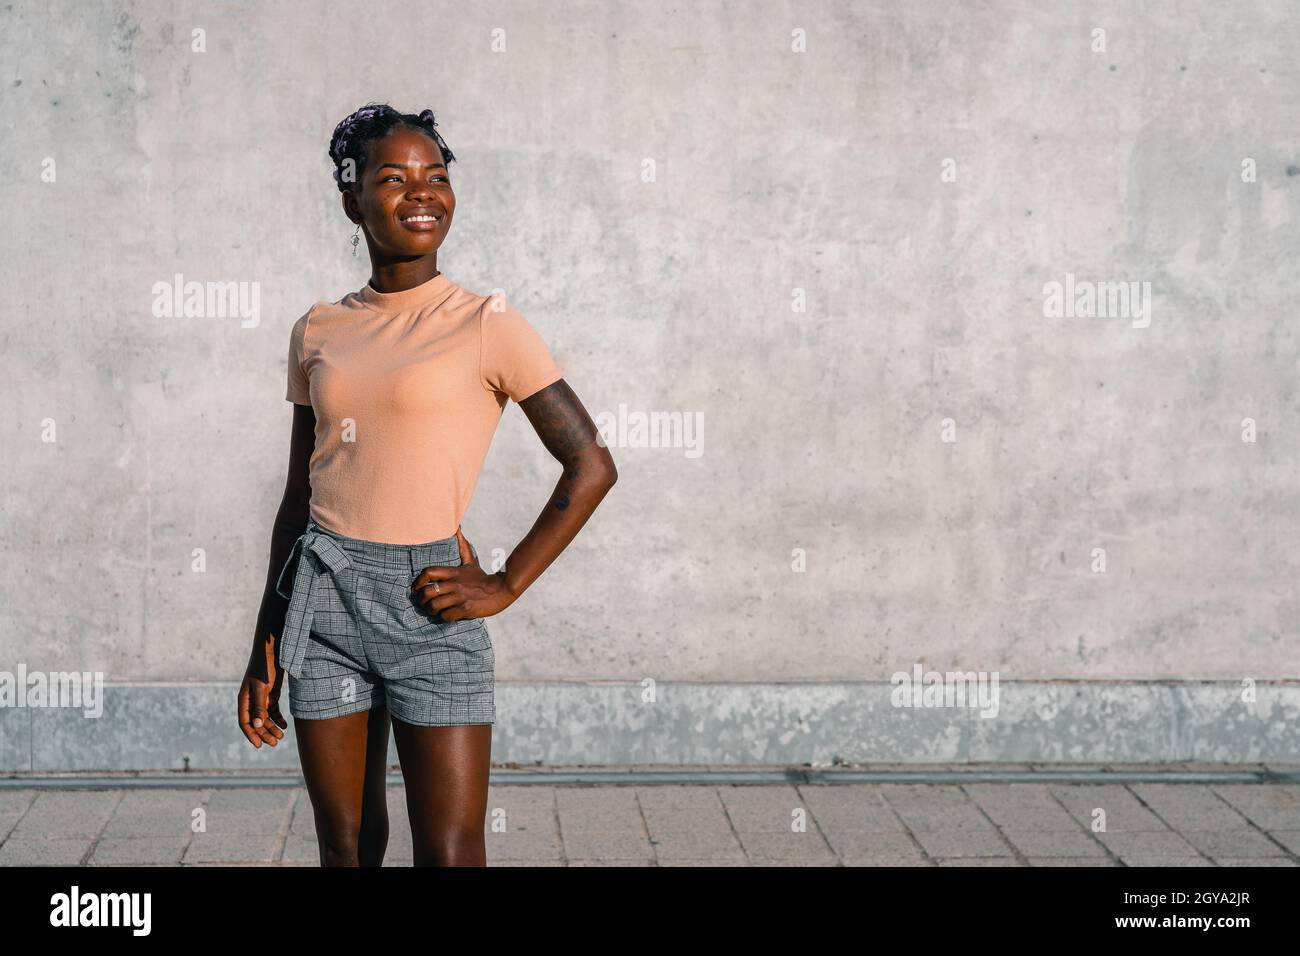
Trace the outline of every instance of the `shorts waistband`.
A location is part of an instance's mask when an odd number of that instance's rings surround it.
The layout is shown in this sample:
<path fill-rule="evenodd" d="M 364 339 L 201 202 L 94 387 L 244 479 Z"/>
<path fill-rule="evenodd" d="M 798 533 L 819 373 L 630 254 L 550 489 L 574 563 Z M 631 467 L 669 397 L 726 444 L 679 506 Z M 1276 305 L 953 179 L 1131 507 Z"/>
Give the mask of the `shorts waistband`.
<path fill-rule="evenodd" d="M 346 554 L 350 563 L 363 567 L 395 573 L 414 574 L 432 565 L 456 566 L 460 564 L 458 538 L 454 535 L 433 541 L 409 545 L 370 541 L 342 535 L 324 528 L 309 516 L 306 531 L 327 536 L 333 539 Z M 471 551 L 477 560 L 477 550 L 471 546 Z"/>

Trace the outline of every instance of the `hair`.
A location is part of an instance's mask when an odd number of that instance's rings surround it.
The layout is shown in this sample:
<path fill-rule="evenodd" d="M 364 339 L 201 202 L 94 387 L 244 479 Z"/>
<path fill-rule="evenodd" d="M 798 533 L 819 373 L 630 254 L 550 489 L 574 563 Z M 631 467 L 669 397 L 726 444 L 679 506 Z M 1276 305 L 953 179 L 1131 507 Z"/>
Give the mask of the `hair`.
<path fill-rule="evenodd" d="M 329 155 L 335 166 L 333 175 L 340 192 L 359 189 L 361 174 L 367 162 L 370 145 L 401 126 L 424 132 L 439 146 L 446 164 L 454 163 L 455 157 L 435 128 L 437 124 L 432 111 L 427 109 L 417 114 L 403 114 L 387 104 L 369 103 L 349 115 L 336 126 L 329 145 Z M 353 181 L 345 181 L 341 173 L 347 160 L 353 160 Z"/>

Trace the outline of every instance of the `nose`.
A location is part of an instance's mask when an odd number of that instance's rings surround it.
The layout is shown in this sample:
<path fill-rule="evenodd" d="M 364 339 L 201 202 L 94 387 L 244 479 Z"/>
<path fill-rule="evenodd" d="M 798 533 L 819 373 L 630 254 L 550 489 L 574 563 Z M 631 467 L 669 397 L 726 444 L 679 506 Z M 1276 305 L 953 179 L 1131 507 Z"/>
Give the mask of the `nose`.
<path fill-rule="evenodd" d="M 433 188 L 428 182 L 418 181 L 413 181 L 406 195 L 409 199 L 423 198 L 427 199 L 433 196 Z"/>

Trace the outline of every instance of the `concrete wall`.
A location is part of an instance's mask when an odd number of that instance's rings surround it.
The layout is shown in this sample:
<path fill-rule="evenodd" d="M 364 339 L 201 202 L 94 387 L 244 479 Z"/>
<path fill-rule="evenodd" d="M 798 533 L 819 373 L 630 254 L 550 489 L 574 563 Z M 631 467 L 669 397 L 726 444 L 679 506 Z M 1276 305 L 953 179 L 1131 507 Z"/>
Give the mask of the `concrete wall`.
<path fill-rule="evenodd" d="M 611 433 L 621 481 L 580 537 L 520 602 L 493 621 L 501 716 L 493 757 L 574 762 L 616 760 L 1299 759 L 1300 481 L 1296 233 L 1300 194 L 1300 21 L 1290 3 L 1139 5 L 1120 3 L 411 4 L 386 11 L 319 4 L 18 2 L 0 8 L 0 272 L 13 299 L 2 313 L 0 670 L 102 672 L 110 687 L 95 725 L 70 711 L 0 707 L 0 767 L 251 766 L 287 757 L 254 753 L 235 729 L 234 704 L 265 576 L 271 522 L 283 483 L 292 407 L 283 399 L 288 328 L 310 303 L 361 287 L 369 267 L 353 257 L 325 149 L 335 122 L 371 98 L 435 112 L 451 149 L 459 209 L 439 267 L 475 292 L 502 288 L 545 335 L 592 414 L 678 413 L 703 426 L 697 443 L 637 448 Z M 516 407 L 509 406 L 464 526 L 481 555 L 512 548 L 543 506 L 557 471 Z M 916 668 L 999 677 L 1000 714 L 890 706 L 890 676 Z M 256 318 L 155 316 L 153 286 L 183 279 L 258 284 Z M 1048 283 L 1137 283 L 1147 307 L 1112 317 L 1051 314 Z"/>

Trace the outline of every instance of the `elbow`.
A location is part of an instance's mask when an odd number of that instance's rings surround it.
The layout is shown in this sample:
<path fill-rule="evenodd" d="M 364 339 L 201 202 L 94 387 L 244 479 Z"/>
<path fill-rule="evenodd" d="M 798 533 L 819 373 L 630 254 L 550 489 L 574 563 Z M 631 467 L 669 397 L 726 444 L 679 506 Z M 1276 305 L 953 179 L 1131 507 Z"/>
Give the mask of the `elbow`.
<path fill-rule="evenodd" d="M 591 456 L 591 460 L 588 467 L 584 468 L 584 472 L 589 472 L 593 477 L 593 481 L 598 482 L 605 492 L 612 488 L 616 482 L 618 477 L 617 469 L 608 448 L 602 445 L 593 445 L 597 452 Z"/>
<path fill-rule="evenodd" d="M 603 466 L 602 473 L 608 490 L 614 486 L 618 478 L 618 473 L 613 459 L 607 448 L 602 448 L 603 454 L 602 458 Z"/>

